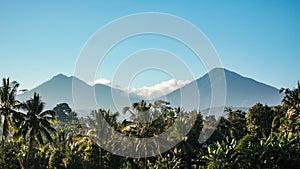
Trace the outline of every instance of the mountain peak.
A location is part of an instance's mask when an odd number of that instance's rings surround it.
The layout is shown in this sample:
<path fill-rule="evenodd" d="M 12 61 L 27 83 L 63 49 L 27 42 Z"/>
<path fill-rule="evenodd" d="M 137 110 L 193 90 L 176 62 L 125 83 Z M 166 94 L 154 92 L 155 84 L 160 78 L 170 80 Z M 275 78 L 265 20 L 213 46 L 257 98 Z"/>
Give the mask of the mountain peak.
<path fill-rule="evenodd" d="M 51 79 L 57 79 L 70 78 L 62 73 L 60 73 L 56 75 Z"/>
<path fill-rule="evenodd" d="M 210 72 L 217 71 L 224 71 L 228 70 L 222 67 L 216 67 L 212 69 L 211 68 Z"/>
<path fill-rule="evenodd" d="M 212 69 L 208 72 L 211 73 L 217 73 L 221 71 L 224 71 L 224 73 L 236 73 L 234 72 L 222 67 L 217 67 Z"/>

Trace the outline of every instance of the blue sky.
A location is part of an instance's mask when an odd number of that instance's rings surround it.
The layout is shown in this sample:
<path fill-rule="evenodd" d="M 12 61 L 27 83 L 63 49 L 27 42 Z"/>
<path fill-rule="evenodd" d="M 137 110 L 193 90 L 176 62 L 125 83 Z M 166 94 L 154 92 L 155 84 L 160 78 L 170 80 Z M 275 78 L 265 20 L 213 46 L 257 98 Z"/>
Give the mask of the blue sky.
<path fill-rule="evenodd" d="M 283 87 L 294 87 L 300 78 L 300 1 L 191 1 L 187 2 L 181 1 L 93 1 L 88 2 L 80 1 L 0 1 L 0 6 L 0 77 L 9 77 L 21 83 L 21 87 L 30 89 L 59 73 L 70 75 L 74 73 L 75 65 L 80 51 L 86 42 L 99 28 L 120 17 L 140 12 L 157 12 L 168 13 L 183 18 L 197 26 L 210 40 L 216 49 L 224 67 L 243 75 L 274 86 L 278 88 Z M 193 71 L 195 77 L 199 77 L 206 72 L 202 65 L 195 64 L 186 57 L 191 54 L 178 43 L 162 37 L 152 36 L 147 36 L 142 38 L 137 37 L 129 40 L 119 47 L 117 51 L 112 51 L 106 58 L 107 64 L 103 60 L 103 65 L 99 67 L 96 78 L 112 79 L 114 70 L 122 58 L 135 51 L 145 48 L 160 48 L 169 50 L 181 56 Z M 132 87 L 138 87 L 155 84 L 170 77 L 160 72 L 150 71 L 136 78 Z M 112 57 L 115 53 L 119 57 Z"/>

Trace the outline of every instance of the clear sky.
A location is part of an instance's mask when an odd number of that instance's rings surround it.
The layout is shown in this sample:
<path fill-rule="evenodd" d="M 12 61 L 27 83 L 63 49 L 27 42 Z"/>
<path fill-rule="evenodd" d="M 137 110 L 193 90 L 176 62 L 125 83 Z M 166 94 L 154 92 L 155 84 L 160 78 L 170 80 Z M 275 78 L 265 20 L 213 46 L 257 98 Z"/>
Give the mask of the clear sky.
<path fill-rule="evenodd" d="M 9 77 L 21 83 L 21 87 L 30 89 L 59 73 L 73 75 L 77 58 L 81 49 L 89 38 L 100 28 L 111 21 L 123 16 L 140 12 L 157 12 L 168 13 L 183 18 L 197 26 L 210 40 L 216 49 L 224 67 L 243 75 L 279 88 L 284 87 L 295 87 L 297 82 L 300 78 L 300 1 L 279 0 L 275 1 L 216 1 L 212 0 L 200 1 L 146 1 L 142 0 L 136 1 L 62 1 L 58 0 L 44 1 L 4 1 L 0 0 L 0 77 Z M 161 37 L 144 37 L 139 43 L 139 36 L 126 44 L 117 51 L 112 51 L 110 55 L 121 53 L 129 54 L 144 47 L 165 48 L 172 46 L 169 50 L 174 52 L 189 55 L 174 41 L 172 45 L 168 45 L 168 40 Z M 168 76 L 155 72 L 148 76 L 158 78 L 147 78 L 137 77 L 133 87 L 140 87 L 144 85 L 152 85 L 163 80 L 168 80 Z M 108 64 L 104 64 L 98 72 L 96 78 L 112 79 L 114 69 L 118 62 L 110 57 L 106 57 Z M 194 76 L 199 77 L 205 73 L 205 69 L 197 69 Z M 166 43 L 151 43 L 158 39 Z M 197 65 L 189 64 L 191 69 L 196 69 Z"/>

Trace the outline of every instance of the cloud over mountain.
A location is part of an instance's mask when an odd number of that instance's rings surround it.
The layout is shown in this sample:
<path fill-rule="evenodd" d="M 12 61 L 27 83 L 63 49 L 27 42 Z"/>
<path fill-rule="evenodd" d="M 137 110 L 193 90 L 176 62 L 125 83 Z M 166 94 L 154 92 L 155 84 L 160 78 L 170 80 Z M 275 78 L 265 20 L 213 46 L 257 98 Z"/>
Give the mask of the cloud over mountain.
<path fill-rule="evenodd" d="M 129 92 L 134 93 L 144 98 L 146 98 L 150 100 L 153 99 L 158 98 L 167 94 L 186 85 L 192 81 L 186 80 L 182 80 L 172 79 L 165 81 L 162 82 L 158 84 L 156 84 L 152 86 L 145 86 L 138 88 L 134 88 L 128 89 L 127 87 L 113 86 L 111 81 L 105 78 L 100 78 L 92 82 L 87 83 L 90 84 L 92 86 L 97 84 L 101 84 L 112 87 L 121 89 Z"/>
<path fill-rule="evenodd" d="M 156 84 L 152 86 L 145 86 L 137 88 L 132 88 L 128 89 L 127 87 L 121 87 L 117 85 L 113 85 L 113 83 L 109 80 L 105 78 L 100 78 L 92 82 L 88 82 L 89 85 L 93 86 L 97 84 L 100 84 L 105 85 L 111 87 L 117 88 L 128 92 L 136 94 L 144 98 L 146 98 L 150 100 L 153 99 L 161 97 L 165 95 L 190 83 L 192 81 L 186 80 L 182 80 L 172 79 Z"/>
<path fill-rule="evenodd" d="M 151 86 L 145 86 L 138 88 L 134 88 L 130 89 L 131 91 L 132 92 L 145 98 L 148 98 L 149 100 L 157 98 L 165 95 L 169 93 L 186 85 L 192 81 L 187 80 L 183 80 L 169 79 L 171 80 L 161 82 L 161 83 Z"/>
<path fill-rule="evenodd" d="M 90 85 L 101 84 L 109 86 L 111 86 L 111 81 L 105 78 L 101 78 L 97 80 L 91 83 L 92 82 L 89 83 Z"/>

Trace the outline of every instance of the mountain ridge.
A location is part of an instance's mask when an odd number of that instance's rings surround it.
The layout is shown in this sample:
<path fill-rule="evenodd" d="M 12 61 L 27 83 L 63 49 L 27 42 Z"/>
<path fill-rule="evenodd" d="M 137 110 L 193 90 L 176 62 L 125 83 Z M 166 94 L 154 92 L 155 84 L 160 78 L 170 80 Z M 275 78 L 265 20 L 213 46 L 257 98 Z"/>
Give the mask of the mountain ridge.
<path fill-rule="evenodd" d="M 226 106 L 241 107 L 249 107 L 258 102 L 265 104 L 274 105 L 280 104 L 282 97 L 279 93 L 277 88 L 267 84 L 258 81 L 252 78 L 247 77 L 223 68 L 215 68 L 194 81 L 157 99 L 163 99 L 171 102 L 172 106 L 180 106 L 181 102 L 181 96 L 180 91 L 186 91 L 186 93 L 192 95 L 196 92 L 191 90 L 191 83 L 196 83 L 200 94 L 200 103 L 191 103 L 191 105 L 200 105 L 199 109 L 206 109 L 210 107 L 211 95 L 211 79 L 217 83 L 220 81 L 220 76 L 217 75 L 223 71 L 224 71 L 227 89 L 226 102 Z M 67 76 L 61 73 L 59 73 L 31 90 L 18 95 L 17 97 L 22 101 L 24 101 L 32 97 L 34 92 L 38 92 L 42 96 L 42 100 L 46 103 L 46 108 L 51 109 L 59 103 L 64 102 L 68 103 L 74 109 L 72 88 L 72 84 L 76 83 L 82 91 L 90 91 L 94 90 L 97 102 L 97 107 L 91 106 L 85 97 L 85 92 L 82 92 L 82 104 L 75 108 L 83 110 L 89 109 L 90 110 L 100 108 L 109 109 L 113 111 L 120 110 L 120 105 L 119 108 L 114 104 L 115 98 L 124 99 L 129 95 L 129 102 L 136 102 L 143 99 L 145 99 L 134 93 L 127 92 L 104 84 L 96 84 L 92 86 L 74 76 Z M 130 106 L 128 102 L 122 102 L 123 106 Z M 111 96 L 113 92 L 115 95 Z"/>

